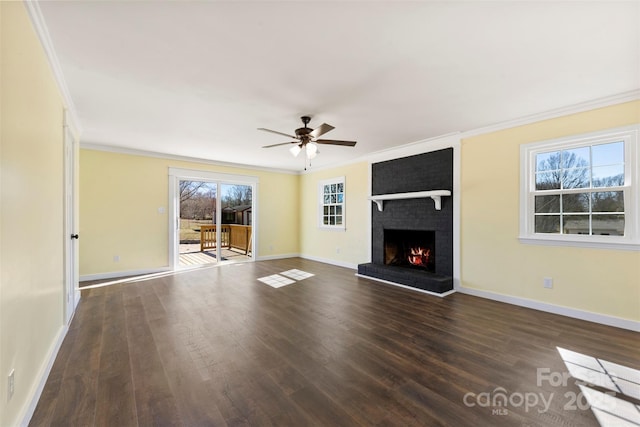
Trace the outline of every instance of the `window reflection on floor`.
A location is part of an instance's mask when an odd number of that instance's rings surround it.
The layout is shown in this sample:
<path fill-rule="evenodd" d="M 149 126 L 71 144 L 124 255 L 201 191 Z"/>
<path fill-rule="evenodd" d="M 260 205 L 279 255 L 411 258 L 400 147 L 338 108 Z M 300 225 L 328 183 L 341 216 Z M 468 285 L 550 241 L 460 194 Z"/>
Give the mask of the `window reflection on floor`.
<path fill-rule="evenodd" d="M 581 396 L 576 403 L 580 406 L 582 397 L 593 412 L 602 427 L 625 426 L 640 426 L 640 371 L 626 366 L 613 363 L 606 360 L 557 347 L 558 351 L 562 358 L 571 376 L 576 379 L 581 392 Z"/>
<path fill-rule="evenodd" d="M 292 269 L 276 274 L 259 278 L 257 280 L 262 282 L 272 287 L 277 288 L 291 284 L 296 283 L 296 282 L 314 276 L 314 274 L 310 273 L 300 270 L 296 269 Z"/>

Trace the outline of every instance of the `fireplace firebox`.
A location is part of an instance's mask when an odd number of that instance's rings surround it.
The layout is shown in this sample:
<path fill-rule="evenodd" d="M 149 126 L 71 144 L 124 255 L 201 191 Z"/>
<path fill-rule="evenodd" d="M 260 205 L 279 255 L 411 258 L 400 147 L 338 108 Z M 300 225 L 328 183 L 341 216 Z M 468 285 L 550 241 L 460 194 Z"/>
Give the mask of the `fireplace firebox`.
<path fill-rule="evenodd" d="M 384 229 L 384 264 L 386 265 L 417 269 L 431 272 L 435 272 L 435 232 L 424 230 L 406 230 Z"/>

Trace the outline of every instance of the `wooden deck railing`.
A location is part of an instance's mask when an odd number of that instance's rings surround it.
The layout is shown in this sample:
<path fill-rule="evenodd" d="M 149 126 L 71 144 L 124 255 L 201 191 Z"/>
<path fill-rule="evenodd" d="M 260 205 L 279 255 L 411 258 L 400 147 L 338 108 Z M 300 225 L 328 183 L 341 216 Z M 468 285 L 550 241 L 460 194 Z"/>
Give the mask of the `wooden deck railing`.
<path fill-rule="evenodd" d="M 230 224 L 225 224 L 221 226 L 221 248 L 233 248 L 243 250 L 246 256 L 251 250 L 251 239 L 252 227 L 250 226 Z M 216 225 L 202 225 L 200 229 L 200 242 L 201 252 L 210 249 L 214 249 L 217 247 L 216 236 Z"/>

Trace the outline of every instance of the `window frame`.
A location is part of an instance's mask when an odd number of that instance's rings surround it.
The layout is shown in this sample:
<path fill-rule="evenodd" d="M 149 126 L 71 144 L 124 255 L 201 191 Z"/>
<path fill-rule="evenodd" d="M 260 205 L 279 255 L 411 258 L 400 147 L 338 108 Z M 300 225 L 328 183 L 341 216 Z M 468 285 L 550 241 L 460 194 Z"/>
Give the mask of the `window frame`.
<path fill-rule="evenodd" d="M 318 184 L 318 227 L 325 230 L 342 231 L 346 231 L 346 183 L 345 176 L 341 176 L 333 178 L 319 181 Z M 343 196 L 342 203 L 332 203 L 324 204 L 324 190 L 325 186 L 333 184 L 342 184 L 343 188 L 342 192 Z M 324 206 L 336 206 L 340 205 L 342 210 L 342 223 L 333 225 L 329 224 L 324 224 Z"/>
<path fill-rule="evenodd" d="M 640 250 L 640 221 L 637 216 L 640 211 L 640 189 L 638 171 L 640 164 L 640 151 L 638 145 L 638 136 L 640 125 L 633 125 L 555 139 L 528 143 L 520 146 L 520 222 L 519 239 L 521 243 L 555 246 L 568 246 L 613 249 Z M 614 236 L 546 233 L 535 233 L 535 195 L 567 194 L 585 192 L 591 192 L 622 191 L 624 198 L 625 231 L 623 236 Z M 536 155 L 551 151 L 560 151 L 614 142 L 624 141 L 624 185 L 619 187 L 585 188 L 550 190 L 536 190 Z"/>

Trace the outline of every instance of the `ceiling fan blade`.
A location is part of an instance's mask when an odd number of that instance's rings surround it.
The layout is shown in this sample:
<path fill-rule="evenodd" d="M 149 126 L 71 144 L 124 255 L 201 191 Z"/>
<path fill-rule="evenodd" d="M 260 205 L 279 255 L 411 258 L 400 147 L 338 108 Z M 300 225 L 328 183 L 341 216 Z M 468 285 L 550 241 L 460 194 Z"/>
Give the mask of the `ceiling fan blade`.
<path fill-rule="evenodd" d="M 334 127 L 325 123 L 324 123 L 312 131 L 311 131 L 309 135 L 313 138 L 316 138 L 334 129 Z"/>
<path fill-rule="evenodd" d="M 299 143 L 299 141 L 291 141 L 289 142 L 281 143 L 264 146 L 261 148 L 269 148 L 278 146 L 287 145 L 294 143 Z"/>
<path fill-rule="evenodd" d="M 285 136 L 290 138 L 299 139 L 295 136 L 291 135 L 276 131 L 264 128 L 258 128 L 258 130 L 264 131 L 280 135 Z"/>
<path fill-rule="evenodd" d="M 315 140 L 314 142 L 319 144 L 336 145 L 353 147 L 355 146 L 357 142 L 355 141 L 334 140 L 333 140 L 319 139 L 320 140 Z"/>

